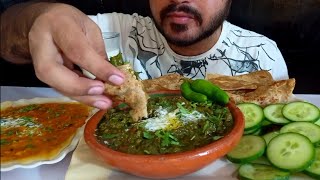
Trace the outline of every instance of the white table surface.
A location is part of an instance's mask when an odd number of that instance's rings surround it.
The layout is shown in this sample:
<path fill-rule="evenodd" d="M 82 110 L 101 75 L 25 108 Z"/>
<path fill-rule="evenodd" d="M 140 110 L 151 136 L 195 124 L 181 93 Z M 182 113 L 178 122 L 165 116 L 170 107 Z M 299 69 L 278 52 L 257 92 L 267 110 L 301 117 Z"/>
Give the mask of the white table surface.
<path fill-rule="evenodd" d="M 9 171 L 5 172 L 1 172 L 1 180 L 59 180 L 63 180 L 70 162 L 72 154 L 71 151 L 63 160 L 55 164 L 47 165 L 42 165 L 34 168 L 26 169 L 16 169 Z M 54 90 L 50 88 L 21 87 L 13 87 L 1 86 L 1 102 L 5 101 L 10 100 L 26 99 L 36 97 L 58 97 L 63 95 L 58 93 Z M 320 94 L 296 94 L 297 98 L 303 99 L 316 105 L 320 108 Z"/>

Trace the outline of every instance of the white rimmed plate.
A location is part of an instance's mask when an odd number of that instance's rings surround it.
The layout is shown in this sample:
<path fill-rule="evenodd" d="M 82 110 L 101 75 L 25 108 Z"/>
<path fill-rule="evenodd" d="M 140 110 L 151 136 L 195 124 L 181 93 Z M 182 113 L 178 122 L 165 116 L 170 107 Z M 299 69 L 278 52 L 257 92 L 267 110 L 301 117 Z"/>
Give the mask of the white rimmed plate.
<path fill-rule="evenodd" d="M 46 160 L 39 160 L 32 162 L 28 164 L 18 164 L 20 163 L 4 165 L 1 164 L 1 172 L 10 171 L 19 168 L 34 168 L 44 164 L 54 164 L 59 162 L 65 158 L 67 154 L 75 149 L 80 139 L 83 135 L 84 125 L 83 126 L 79 128 L 68 146 L 63 149 L 54 159 Z M 40 98 L 36 97 L 38 98 L 26 99 L 22 99 L 15 101 L 11 101 L 1 102 L 1 109 L 8 107 L 15 106 L 19 106 L 31 104 L 37 104 L 53 102 L 76 102 L 66 97 L 52 98 Z M 97 109 L 92 109 L 86 121 L 95 113 L 97 112 Z"/>

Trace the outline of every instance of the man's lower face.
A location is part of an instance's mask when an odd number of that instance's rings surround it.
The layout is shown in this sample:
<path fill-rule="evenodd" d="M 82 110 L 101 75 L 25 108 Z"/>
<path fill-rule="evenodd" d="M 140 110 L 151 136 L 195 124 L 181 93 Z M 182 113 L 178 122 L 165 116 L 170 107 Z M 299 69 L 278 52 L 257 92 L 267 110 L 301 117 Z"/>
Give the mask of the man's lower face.
<path fill-rule="evenodd" d="M 229 6 L 217 13 L 217 15 L 212 15 L 209 22 L 205 23 L 203 20 L 204 18 L 202 14 L 196 9 L 187 5 L 176 6 L 172 5 L 162 10 L 160 15 L 161 17 L 161 22 L 156 22 L 156 25 L 160 32 L 162 33 L 169 43 L 179 46 L 188 46 L 196 43 L 212 35 L 221 25 L 226 18 L 229 10 Z"/>

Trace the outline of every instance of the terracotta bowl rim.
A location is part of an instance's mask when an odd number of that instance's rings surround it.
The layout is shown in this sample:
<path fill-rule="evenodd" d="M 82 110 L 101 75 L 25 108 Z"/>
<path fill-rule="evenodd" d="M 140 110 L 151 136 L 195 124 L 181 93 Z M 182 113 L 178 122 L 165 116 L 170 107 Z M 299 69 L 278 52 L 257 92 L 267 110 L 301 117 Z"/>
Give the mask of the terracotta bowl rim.
<path fill-rule="evenodd" d="M 243 135 L 244 125 L 244 119 L 243 115 L 233 102 L 229 102 L 227 105 L 230 110 L 232 114 L 234 122 L 234 127 L 230 131 L 230 132 L 218 140 L 204 146 L 191 150 L 182 152 L 167 154 L 153 155 L 149 155 L 131 154 L 118 151 L 112 149 L 100 143 L 94 134 L 95 134 L 95 130 L 98 124 L 101 120 L 103 116 L 106 112 L 106 110 L 101 110 L 99 111 L 91 117 L 85 126 L 84 134 L 85 142 L 92 148 L 104 151 L 106 153 L 111 153 L 115 156 L 120 156 L 128 158 L 141 159 L 146 159 L 152 160 L 152 159 L 156 160 L 160 158 L 173 159 L 182 159 L 188 156 L 198 155 L 202 155 L 211 154 L 213 148 L 222 148 L 225 146 L 223 142 L 233 141 L 231 140 L 240 133 L 237 131 L 243 131 L 239 134 Z M 166 93 L 173 94 L 179 94 L 181 91 L 155 91 L 148 94 L 162 94 Z"/>

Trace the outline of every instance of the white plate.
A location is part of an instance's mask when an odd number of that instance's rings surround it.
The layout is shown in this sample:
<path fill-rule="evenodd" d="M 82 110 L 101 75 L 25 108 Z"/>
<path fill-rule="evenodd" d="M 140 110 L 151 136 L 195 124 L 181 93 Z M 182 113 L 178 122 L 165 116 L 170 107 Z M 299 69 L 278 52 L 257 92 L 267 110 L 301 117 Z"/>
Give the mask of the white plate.
<path fill-rule="evenodd" d="M 41 165 L 46 164 L 54 164 L 58 162 L 59 162 L 65 158 L 67 154 L 75 149 L 80 139 L 83 135 L 84 127 L 86 125 L 84 125 L 78 129 L 75 135 L 68 146 L 63 149 L 54 159 L 48 160 L 43 160 L 35 161 L 31 163 L 27 164 L 18 164 L 2 165 L 1 163 L 1 171 L 3 172 L 8 171 L 19 168 L 34 168 Z M 35 103 L 35 104 L 39 104 L 47 102 L 74 102 L 74 101 L 66 97 L 61 97 L 57 98 L 41 98 L 25 99 L 21 99 L 17 101 L 12 101 L 2 102 L 1 104 L 1 108 L 9 106 L 25 105 Z M 90 119 L 91 116 L 97 112 L 97 109 L 93 109 L 86 120 Z"/>
<path fill-rule="evenodd" d="M 55 159 L 50 160 L 36 161 L 32 163 L 28 164 L 13 164 L 6 166 L 2 166 L 1 164 L 1 171 L 9 171 L 18 168 L 34 168 L 41 165 L 46 164 L 54 164 L 64 159 L 67 154 L 75 149 L 79 141 L 83 134 L 84 126 L 79 129 L 69 145 L 58 154 Z"/>

